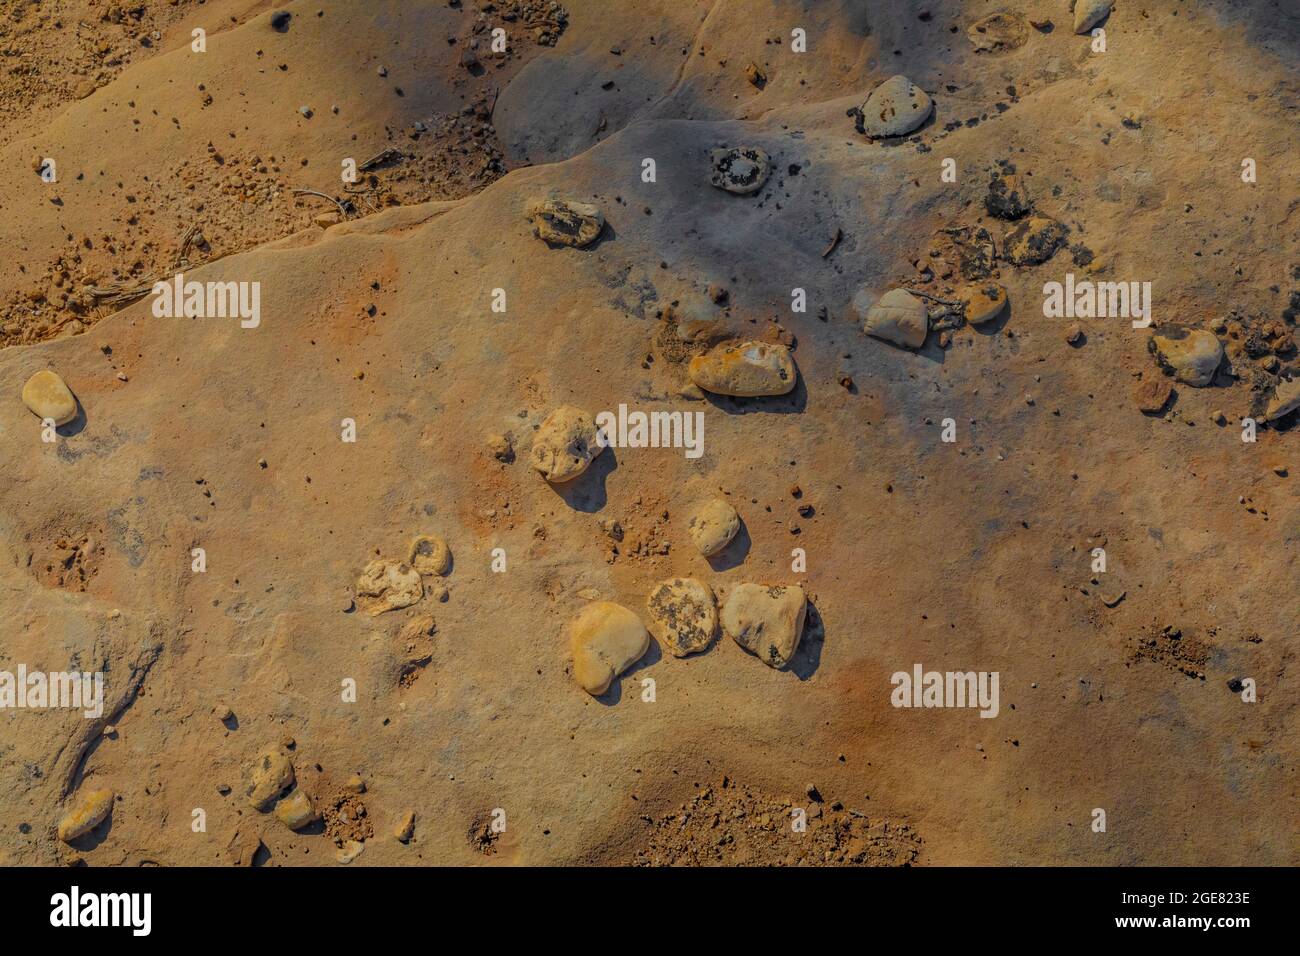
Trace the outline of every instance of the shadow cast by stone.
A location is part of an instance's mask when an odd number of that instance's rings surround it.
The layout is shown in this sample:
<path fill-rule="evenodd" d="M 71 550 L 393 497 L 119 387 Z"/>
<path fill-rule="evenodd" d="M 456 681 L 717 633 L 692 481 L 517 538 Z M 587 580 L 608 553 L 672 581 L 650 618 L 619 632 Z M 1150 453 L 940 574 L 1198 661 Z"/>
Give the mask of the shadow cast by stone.
<path fill-rule="evenodd" d="M 652 634 L 649 638 L 649 645 L 645 653 L 636 662 L 620 675 L 616 676 L 605 693 L 593 698 L 604 706 L 615 706 L 620 702 L 622 695 L 622 687 L 624 683 L 635 679 L 635 675 L 646 668 L 650 667 L 662 660 L 663 652 L 656 638 Z M 639 697 L 639 681 L 633 691 Z"/>
<path fill-rule="evenodd" d="M 585 513 L 596 513 L 604 508 L 608 499 L 605 484 L 606 479 L 617 467 L 617 456 L 613 447 L 606 447 L 603 452 L 596 457 L 582 474 L 570 481 L 558 484 L 547 482 L 549 488 L 573 510 Z"/>
<path fill-rule="evenodd" d="M 745 562 L 752 545 L 752 541 L 745 523 L 742 517 L 738 530 L 729 543 L 720 551 L 706 558 L 709 565 L 716 572 L 721 572 L 741 566 Z"/>

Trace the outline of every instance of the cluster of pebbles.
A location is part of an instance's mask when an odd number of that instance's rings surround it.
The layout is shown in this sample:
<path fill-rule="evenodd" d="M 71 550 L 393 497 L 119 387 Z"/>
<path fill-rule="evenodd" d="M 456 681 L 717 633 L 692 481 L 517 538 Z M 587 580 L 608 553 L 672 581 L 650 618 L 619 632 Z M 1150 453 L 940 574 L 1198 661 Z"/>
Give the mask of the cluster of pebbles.
<path fill-rule="evenodd" d="M 808 601 L 799 586 L 746 583 L 733 588 L 719 615 L 715 593 L 707 583 L 693 578 L 671 578 L 658 583 L 648 596 L 649 629 L 631 609 L 601 600 L 586 605 L 568 624 L 564 633 L 572 655 L 574 676 L 581 687 L 594 696 L 605 694 L 614 679 L 642 658 L 650 647 L 650 631 L 677 658 L 708 650 L 720 629 L 746 650 L 776 669 L 787 666 L 800 644 Z M 551 483 L 562 484 L 581 476 L 603 449 L 593 417 L 580 408 L 566 404 L 550 412 L 538 428 L 529 456 L 532 467 Z M 706 558 L 719 554 L 733 540 L 741 525 L 740 515 L 723 499 L 712 499 L 699 505 L 689 518 L 688 532 L 698 552 Z M 778 369 L 793 382 L 793 365 Z M 749 389 L 725 394 L 770 394 Z"/>
<path fill-rule="evenodd" d="M 975 224 L 941 229 L 916 264 L 917 280 L 882 293 L 863 289 L 853 301 L 866 335 L 903 348 L 919 350 L 934 331 L 945 348 L 955 327 L 991 322 L 1007 309 L 1007 290 L 998 280 L 998 260 L 1023 268 L 1043 264 L 1067 246 L 1070 228 L 1037 210 L 1026 182 L 1005 162 L 991 178 L 984 204 L 989 215 L 1006 223 L 1000 246 L 988 230 Z M 646 599 L 647 624 L 632 610 L 610 601 L 591 601 L 564 628 L 577 683 L 591 696 L 601 695 L 649 650 L 651 634 L 677 658 L 707 652 L 720 632 L 772 668 L 787 667 L 799 647 L 808 610 L 808 598 L 798 585 L 743 583 L 732 588 L 721 608 L 712 586 L 698 578 L 674 577 L 657 582 Z M 792 391 L 799 375 L 788 344 L 731 337 L 692 357 L 685 372 L 694 386 L 715 394 L 739 397 L 780 396 Z M 1216 331 L 1229 333 L 1229 351 L 1250 351 L 1226 324 L 1215 330 L 1157 326 L 1147 345 L 1163 376 L 1143 380 L 1133 395 L 1142 411 L 1160 412 L 1171 398 L 1171 381 L 1197 388 L 1214 384 L 1230 357 Z M 426 596 L 425 577 L 442 578 L 451 571 L 451 552 L 443 538 L 432 534 L 415 537 L 404 560 L 376 559 L 366 565 L 355 585 L 370 615 L 410 607 Z M 603 449 L 593 418 L 580 408 L 566 404 L 551 411 L 538 429 L 529 454 L 530 465 L 548 482 L 562 484 L 581 476 Z M 297 832 L 323 818 L 315 802 L 297 782 L 292 761 L 280 746 L 261 750 L 247 770 L 244 793 L 247 804 Z M 851 114 L 858 132 L 872 140 L 904 137 L 920 129 L 934 114 L 933 98 L 908 78 L 898 74 L 882 82 Z M 598 241 L 606 226 L 602 210 L 590 203 L 552 197 L 532 201 L 525 212 L 537 237 L 552 247 L 588 248 Z M 746 145 L 711 150 L 709 182 L 738 197 L 758 194 L 771 176 L 772 160 L 762 148 Z M 21 400 L 39 419 L 61 426 L 75 420 L 80 410 L 75 394 L 55 371 L 43 368 L 22 386 Z M 731 504 L 717 498 L 696 506 L 686 528 L 697 551 L 706 558 L 719 554 L 737 534 L 742 520 Z M 72 844 L 110 818 L 116 797 L 112 789 L 86 789 L 56 827 L 59 839 Z M 1263 422 L 1276 422 L 1300 408 L 1300 376 L 1270 357 L 1273 378 L 1252 411 Z M 1013 15 L 993 14 L 972 26 L 970 35 L 978 50 L 995 51 L 1023 44 L 1022 28 Z M 1087 34 L 1111 13 L 1112 0 L 1073 0 L 1074 33 Z M 352 862 L 364 848 L 364 840 L 339 838 L 338 862 Z M 397 820 L 392 835 L 404 843 L 412 838 L 415 813 L 408 811 Z M 498 460 L 513 461 L 513 447 L 503 437 L 492 450 Z M 1295 352 L 1291 333 L 1279 325 L 1271 339 L 1288 341 L 1276 351 Z M 540 9 L 555 15 L 557 3 L 524 6 L 528 23 Z M 537 27 L 539 42 L 548 42 L 552 34 L 545 23 Z M 346 790 L 364 793 L 364 783 L 354 776 Z"/>
<path fill-rule="evenodd" d="M 356 595 L 364 601 L 367 612 L 373 616 L 389 611 L 409 607 L 420 601 L 426 594 L 425 578 L 439 578 L 447 575 L 451 568 L 451 551 L 445 540 L 437 534 L 418 535 L 410 544 L 405 561 L 381 558 L 370 561 L 363 570 L 356 583 Z M 436 584 L 431 589 L 438 600 L 445 600 L 447 595 L 446 585 Z"/>

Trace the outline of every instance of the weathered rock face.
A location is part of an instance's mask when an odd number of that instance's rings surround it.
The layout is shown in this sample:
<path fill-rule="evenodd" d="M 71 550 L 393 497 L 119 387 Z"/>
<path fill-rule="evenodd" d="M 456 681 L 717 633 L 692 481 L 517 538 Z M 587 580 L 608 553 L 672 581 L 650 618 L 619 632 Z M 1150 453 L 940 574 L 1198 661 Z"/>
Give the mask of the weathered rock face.
<path fill-rule="evenodd" d="M 922 300 L 903 289 L 894 289 L 885 293 L 867 309 L 863 321 L 863 331 L 870 336 L 907 348 L 918 349 L 923 345 L 929 328 L 928 312 Z M 861 303 L 870 296 L 864 290 L 855 300 L 855 307 L 861 315 Z"/>
<path fill-rule="evenodd" d="M 1034 215 L 1020 221 L 1007 232 L 1004 241 L 1004 257 L 1015 265 L 1035 265 L 1048 261 L 1065 242 L 1069 230 L 1062 223 L 1045 216 Z"/>
<path fill-rule="evenodd" d="M 1150 414 L 1160 413 L 1172 397 L 1173 388 L 1167 379 L 1157 373 L 1155 376 L 1145 379 L 1135 386 L 1133 393 L 1133 399 L 1140 411 Z"/>
<path fill-rule="evenodd" d="M 52 419 L 56 425 L 62 425 L 73 420 L 77 414 L 77 401 L 61 377 L 51 370 L 40 370 L 30 377 L 22 389 L 22 400 L 29 409 L 41 419 Z"/>
<path fill-rule="evenodd" d="M 540 199 L 531 201 L 527 210 L 527 215 L 537 237 L 554 246 L 584 247 L 595 241 L 604 229 L 605 220 L 599 208 L 593 204 L 559 199 Z"/>
<path fill-rule="evenodd" d="M 708 557 L 718 553 L 726 547 L 738 532 L 741 521 L 736 509 L 723 499 L 718 498 L 707 501 L 698 506 L 688 520 L 688 528 L 692 541 L 703 556 Z"/>
<path fill-rule="evenodd" d="M 432 534 L 419 536 L 413 540 L 408 558 L 409 563 L 420 575 L 445 575 L 450 568 L 451 558 L 450 548 L 440 535 Z"/>
<path fill-rule="evenodd" d="M 335 857 L 336 861 L 343 865 L 348 865 L 360 856 L 364 851 L 366 846 L 365 841 L 354 840 L 347 840 L 341 848 L 336 852 Z"/>
<path fill-rule="evenodd" d="M 1300 377 L 1292 380 L 1283 380 L 1278 383 L 1274 390 L 1265 407 L 1264 421 L 1275 421 L 1284 417 L 1300 407 Z"/>
<path fill-rule="evenodd" d="M 861 108 L 862 131 L 872 139 L 905 135 L 918 129 L 930 115 L 933 108 L 933 102 L 928 94 L 902 75 L 896 75 L 882 83 L 873 91 Z"/>
<path fill-rule="evenodd" d="M 415 823 L 415 811 L 407 810 L 398 817 L 393 826 L 392 831 L 394 838 L 404 844 L 409 842 L 414 835 Z"/>
<path fill-rule="evenodd" d="M 712 589 L 701 581 L 687 578 L 675 578 L 660 582 L 649 595 L 647 605 L 651 619 L 650 627 L 655 637 L 665 645 L 674 656 L 682 657 L 705 650 L 711 644 L 717 628 L 718 620 L 715 598 Z"/>
<path fill-rule="evenodd" d="M 965 310 L 965 318 L 971 325 L 980 325 L 994 319 L 1002 313 L 1007 303 L 1007 293 L 1004 287 L 996 283 L 985 283 L 963 289 L 961 295 Z"/>
<path fill-rule="evenodd" d="M 557 408 L 548 415 L 535 435 L 530 454 L 530 464 L 551 483 L 562 483 L 580 476 L 604 447 L 597 440 L 597 429 L 593 418 L 586 412 L 574 406 L 565 405 Z"/>
<path fill-rule="evenodd" d="M 423 596 L 423 583 L 419 572 L 402 562 L 381 559 L 377 559 L 368 563 L 357 581 L 356 590 L 358 596 L 372 599 L 368 605 L 369 614 L 374 615 L 410 606 L 418 602 Z"/>
<path fill-rule="evenodd" d="M 594 697 L 604 694 L 614 679 L 643 656 L 649 647 L 649 633 L 635 613 L 616 603 L 599 601 L 587 605 L 566 626 L 566 636 L 573 659 L 574 676 L 581 687 Z"/>
<path fill-rule="evenodd" d="M 786 394 L 795 387 L 797 376 L 795 363 L 788 347 L 781 344 L 752 340 L 719 344 L 705 354 L 692 359 L 688 368 L 688 374 L 692 382 L 704 390 L 718 394 L 741 397 L 769 396 Z"/>
<path fill-rule="evenodd" d="M 260 811 L 266 811 L 279 799 L 281 795 L 294 781 L 294 773 L 291 761 L 275 747 L 268 747 L 258 754 L 248 771 L 245 787 L 245 794 L 250 805 Z"/>
<path fill-rule="evenodd" d="M 946 279 L 958 276 L 967 281 L 976 282 L 991 278 L 996 262 L 996 249 L 991 234 L 981 226 L 943 227 L 935 232 L 924 260 L 917 267 L 931 272 L 939 278 Z"/>
<path fill-rule="evenodd" d="M 96 789 L 80 795 L 72 810 L 62 819 L 57 828 L 58 838 L 64 842 L 71 842 L 88 833 L 98 826 L 110 815 L 114 800 L 114 792 L 109 789 Z"/>
<path fill-rule="evenodd" d="M 722 610 L 721 620 L 723 631 L 745 649 L 773 668 L 781 668 L 787 665 L 798 648 L 806 615 L 807 601 L 802 588 L 795 586 L 775 586 L 747 583 L 733 589 Z"/>
<path fill-rule="evenodd" d="M 1004 12 L 996 12 L 973 22 L 966 32 L 976 52 L 991 53 L 1001 53 L 1010 51 L 1024 45 L 1029 36 L 1029 26 L 1025 18 L 1017 14 Z"/>
<path fill-rule="evenodd" d="M 1073 7 L 1074 17 L 1073 29 L 1076 35 L 1086 34 L 1108 16 L 1113 6 L 1112 0 L 1075 0 Z"/>
<path fill-rule="evenodd" d="M 1203 330 L 1192 330 L 1173 327 L 1156 329 L 1147 345 L 1160 364 L 1174 374 L 1175 378 L 1182 383 L 1197 387 L 1209 385 L 1222 361 L 1224 353 L 1222 343 L 1213 333 Z"/>
<path fill-rule="evenodd" d="M 1012 220 L 1017 219 L 1031 211 L 1032 204 L 1026 184 L 1017 174 L 1000 174 L 993 177 L 985 197 L 985 206 L 989 214 L 1001 219 Z"/>
<path fill-rule="evenodd" d="M 770 173 L 770 160 L 767 153 L 760 148 L 744 146 L 727 149 L 716 149 L 711 152 L 712 170 L 710 180 L 713 186 L 735 194 L 746 195 L 757 192 L 766 182 Z"/>
<path fill-rule="evenodd" d="M 291 830 L 299 830 L 320 818 L 306 793 L 299 788 L 295 788 L 292 792 L 275 803 L 274 815 Z"/>

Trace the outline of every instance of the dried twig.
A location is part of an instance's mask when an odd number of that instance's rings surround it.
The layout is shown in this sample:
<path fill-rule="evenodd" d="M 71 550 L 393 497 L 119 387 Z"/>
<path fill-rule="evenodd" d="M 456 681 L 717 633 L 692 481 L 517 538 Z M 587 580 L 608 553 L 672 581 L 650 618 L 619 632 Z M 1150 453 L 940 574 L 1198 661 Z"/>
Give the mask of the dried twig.
<path fill-rule="evenodd" d="M 339 210 L 342 216 L 346 219 L 348 215 L 347 207 L 341 202 L 331 196 L 317 191 L 306 189 L 295 189 L 291 191 L 296 195 L 308 195 L 324 199 L 334 204 Z"/>
<path fill-rule="evenodd" d="M 118 283 L 105 287 L 90 287 L 88 291 L 91 296 L 105 304 L 124 304 L 135 300 L 151 292 L 157 280 L 154 276 L 147 276 L 140 279 L 138 285 L 128 286 Z"/>
<path fill-rule="evenodd" d="M 833 237 L 827 247 L 822 251 L 821 256 L 824 259 L 830 256 L 832 252 L 836 249 L 842 237 L 842 230 L 837 226 Z"/>
<path fill-rule="evenodd" d="M 189 229 L 184 236 L 173 262 L 172 269 L 174 271 L 178 269 L 183 262 L 188 263 L 186 256 L 189 246 L 194 237 L 197 233 L 199 228 L 196 222 Z"/>
<path fill-rule="evenodd" d="M 399 159 L 404 158 L 402 153 L 395 148 L 389 147 L 358 165 L 358 171 L 366 171 L 394 159 Z"/>

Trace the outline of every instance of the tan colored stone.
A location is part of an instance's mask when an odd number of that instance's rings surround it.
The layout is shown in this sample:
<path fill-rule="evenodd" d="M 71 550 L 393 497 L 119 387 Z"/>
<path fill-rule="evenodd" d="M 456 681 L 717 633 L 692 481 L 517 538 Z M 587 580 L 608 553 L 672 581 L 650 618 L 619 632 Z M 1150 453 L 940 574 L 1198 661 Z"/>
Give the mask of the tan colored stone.
<path fill-rule="evenodd" d="M 591 695 L 598 696 L 605 693 L 614 679 L 643 656 L 649 646 L 649 634 L 637 615 L 629 609 L 611 602 L 598 601 L 587 605 L 567 625 L 566 634 L 573 659 L 575 680 Z"/>
<path fill-rule="evenodd" d="M 797 586 L 775 586 L 747 583 L 733 588 L 720 615 L 723 631 L 745 649 L 773 668 L 783 668 L 792 659 L 798 647 L 806 617 L 807 601 L 803 590 Z"/>
<path fill-rule="evenodd" d="M 659 582 L 646 600 L 651 620 L 650 628 L 655 637 L 666 646 L 675 657 L 682 657 L 705 650 L 711 644 L 717 629 L 718 617 L 715 598 L 712 589 L 701 581 L 687 578 L 676 578 Z"/>
<path fill-rule="evenodd" d="M 310 799 L 304 791 L 299 788 L 295 789 L 276 803 L 274 811 L 275 816 L 291 830 L 298 830 L 316 821 L 320 816 L 313 806 Z"/>
<path fill-rule="evenodd" d="M 786 345 L 755 340 L 745 340 L 719 344 L 705 354 L 692 358 L 688 368 L 688 376 L 693 383 L 706 391 L 718 394 L 742 397 L 771 396 L 789 393 L 796 386 L 797 370 L 789 349 Z"/>
<path fill-rule="evenodd" d="M 338 863 L 345 865 L 349 864 L 359 857 L 365 850 L 365 841 L 349 840 L 336 853 L 336 859 Z"/>
<path fill-rule="evenodd" d="M 46 369 L 37 372 L 29 378 L 22 390 L 22 400 L 29 409 L 41 419 L 52 419 L 56 426 L 65 424 L 73 420 L 77 414 L 77 401 L 61 377 L 51 370 Z"/>
<path fill-rule="evenodd" d="M 688 520 L 688 530 L 695 546 L 703 556 L 708 557 L 718 553 L 727 546 L 739 530 L 741 521 L 736 509 L 723 499 L 715 498 L 703 503 L 697 507 Z"/>
<path fill-rule="evenodd" d="M 905 135 L 914 131 L 922 125 L 932 112 L 933 103 L 929 95 L 904 76 L 895 75 L 882 83 L 872 92 L 861 108 L 863 131 L 871 138 L 891 137 Z"/>
<path fill-rule="evenodd" d="M 392 831 L 394 836 L 399 842 L 408 843 L 413 836 L 415 825 L 415 811 L 407 810 L 399 817 L 395 823 Z"/>
<path fill-rule="evenodd" d="M 979 285 L 966 287 L 962 290 L 961 297 L 965 307 L 965 318 L 971 325 L 979 325 L 997 318 L 1005 309 L 1007 302 L 1007 292 L 1004 286 L 995 283 L 983 283 Z"/>
<path fill-rule="evenodd" d="M 1086 34 L 1109 15 L 1113 6 L 1112 0 L 1074 0 L 1074 22 L 1073 27 L 1076 35 Z"/>
<path fill-rule="evenodd" d="M 370 615 L 376 615 L 388 611 L 411 606 L 423 597 L 423 584 L 419 572 L 403 563 L 384 559 L 378 559 L 368 563 L 357 582 L 356 595 L 373 599 L 368 608 Z"/>
<path fill-rule="evenodd" d="M 1300 407 L 1300 377 L 1295 379 L 1279 381 L 1272 396 L 1265 407 L 1264 420 L 1269 422 L 1278 420 Z"/>
<path fill-rule="evenodd" d="M 924 343 L 929 327 L 928 312 L 922 300 L 903 289 L 893 289 L 883 295 L 866 310 L 862 328 L 868 335 L 906 348 L 919 349 Z M 865 296 L 860 293 L 853 303 L 861 315 Z"/>
<path fill-rule="evenodd" d="M 605 221 L 599 207 L 588 203 L 558 199 L 540 199 L 530 202 L 526 214 L 534 229 L 534 234 L 549 244 L 573 247 L 584 247 L 595 241 L 603 230 Z"/>
<path fill-rule="evenodd" d="M 1068 228 L 1051 217 L 1032 215 L 1021 220 L 1008 230 L 1004 239 L 1003 254 L 1006 259 L 1016 265 L 1035 265 L 1048 261 L 1065 242 L 1068 235 Z"/>
<path fill-rule="evenodd" d="M 446 575 L 450 568 L 451 554 L 448 545 L 441 536 L 434 534 L 417 536 L 412 542 L 408 559 L 409 564 L 421 575 Z"/>
<path fill-rule="evenodd" d="M 1161 375 L 1143 380 L 1134 388 L 1133 395 L 1134 402 L 1142 412 L 1152 414 L 1162 411 L 1172 396 L 1173 388 L 1169 381 Z"/>
<path fill-rule="evenodd" d="M 1150 348 L 1160 364 L 1173 373 L 1177 381 L 1195 387 L 1202 387 L 1211 384 L 1224 355 L 1222 343 L 1213 333 L 1203 330 L 1171 327 L 1157 329 L 1149 341 Z"/>
<path fill-rule="evenodd" d="M 294 773 L 291 761 L 275 747 L 268 747 L 258 754 L 248 772 L 245 787 L 245 794 L 250 805 L 256 809 L 265 812 L 278 800 L 283 792 L 294 783 Z"/>
<path fill-rule="evenodd" d="M 574 406 L 564 405 L 553 410 L 542 423 L 534 438 L 530 454 L 530 463 L 551 483 L 562 483 L 578 477 L 603 450 L 594 421 L 588 413 Z"/>
<path fill-rule="evenodd" d="M 111 813 L 114 800 L 114 792 L 110 789 L 96 789 L 81 795 L 73 809 L 62 819 L 57 828 L 58 839 L 68 844 L 98 827 Z"/>

